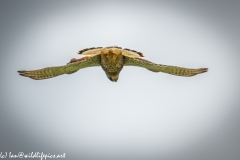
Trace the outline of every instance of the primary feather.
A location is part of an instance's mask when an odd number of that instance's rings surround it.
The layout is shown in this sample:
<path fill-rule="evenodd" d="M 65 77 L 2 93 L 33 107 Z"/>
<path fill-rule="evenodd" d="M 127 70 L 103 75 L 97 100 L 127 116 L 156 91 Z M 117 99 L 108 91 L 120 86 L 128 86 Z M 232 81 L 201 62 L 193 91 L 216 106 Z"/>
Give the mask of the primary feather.
<path fill-rule="evenodd" d="M 197 68 L 199 69 L 186 68 L 174 66 L 166 65 L 156 64 L 152 62 L 143 59 L 137 58 L 125 57 L 124 61 L 124 65 L 127 66 L 135 66 L 142 67 L 154 72 L 162 72 L 178 76 L 184 76 L 188 77 L 193 76 L 198 74 L 203 73 L 208 71 L 208 68 Z"/>
<path fill-rule="evenodd" d="M 26 71 L 22 70 L 18 71 L 20 75 L 31 78 L 37 80 L 46 79 L 58 76 L 64 74 L 70 74 L 75 72 L 81 69 L 88 67 L 96 66 L 100 66 L 100 55 L 98 55 L 91 57 L 83 58 L 75 62 L 68 63 L 67 65 L 53 67 L 49 67 L 41 69 L 35 70 Z"/>

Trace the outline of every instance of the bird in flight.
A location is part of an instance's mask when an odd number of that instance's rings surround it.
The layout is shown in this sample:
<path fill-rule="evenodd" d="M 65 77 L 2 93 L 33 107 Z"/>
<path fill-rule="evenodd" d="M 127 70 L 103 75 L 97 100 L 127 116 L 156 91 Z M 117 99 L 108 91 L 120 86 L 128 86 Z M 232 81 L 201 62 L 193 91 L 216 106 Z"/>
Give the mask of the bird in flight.
<path fill-rule="evenodd" d="M 87 48 L 79 51 L 78 54 L 85 56 L 79 59 L 74 58 L 70 60 L 70 62 L 65 65 L 61 66 L 49 67 L 36 70 L 31 70 L 27 71 L 23 70 L 18 71 L 20 75 L 31 78 L 37 80 L 52 78 L 60 75 L 67 74 L 71 74 L 76 72 L 81 69 L 89 67 L 97 66 L 101 66 L 105 72 L 110 81 L 117 82 L 120 72 L 124 66 L 134 66 L 141 67 L 154 72 L 162 72 L 178 76 L 183 76 L 187 77 L 194 76 L 201 73 L 207 72 L 209 68 L 200 68 L 196 69 L 179 67 L 175 66 L 156 64 L 147 60 L 143 59 L 144 55 L 140 52 L 133 50 L 116 46 L 112 46 L 110 47 L 103 47 Z"/>

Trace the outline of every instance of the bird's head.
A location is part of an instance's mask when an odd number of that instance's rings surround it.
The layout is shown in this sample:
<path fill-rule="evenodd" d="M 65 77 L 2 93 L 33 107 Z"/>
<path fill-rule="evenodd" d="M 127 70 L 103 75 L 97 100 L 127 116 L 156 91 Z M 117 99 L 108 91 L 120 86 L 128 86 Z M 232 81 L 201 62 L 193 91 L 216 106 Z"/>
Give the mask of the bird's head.
<path fill-rule="evenodd" d="M 117 82 L 119 75 L 120 74 L 115 72 L 113 73 L 106 73 L 106 74 L 110 81 L 111 80 L 113 82 Z"/>

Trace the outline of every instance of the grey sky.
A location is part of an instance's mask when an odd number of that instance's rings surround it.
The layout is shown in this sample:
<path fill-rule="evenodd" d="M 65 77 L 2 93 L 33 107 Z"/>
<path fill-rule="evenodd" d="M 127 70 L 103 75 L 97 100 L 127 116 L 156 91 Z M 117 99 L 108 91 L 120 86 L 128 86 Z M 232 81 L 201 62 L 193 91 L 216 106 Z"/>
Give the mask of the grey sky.
<path fill-rule="evenodd" d="M 0 72 L 1 76 L 0 105 L 0 152 L 42 152 L 54 154 L 66 153 L 67 159 L 125 159 L 162 159 L 176 160 L 197 159 L 202 160 L 227 159 L 236 160 L 240 158 L 239 98 L 240 84 L 239 68 L 240 20 L 239 1 L 201 1 L 197 2 L 177 1 L 143 1 L 139 2 L 115 1 L 93 1 L 89 2 L 75 1 L 18 1 L 6 0 L 0 2 Z M 146 59 L 160 64 L 173 65 L 192 68 L 209 67 L 209 72 L 189 78 L 174 76 L 162 73 L 154 73 L 142 68 L 132 67 L 124 67 L 117 83 L 110 82 L 100 67 L 87 68 L 71 75 L 65 75 L 42 81 L 37 81 L 17 75 L 17 70 L 28 70 L 66 64 L 72 58 L 78 58 L 77 51 L 84 48 L 116 45 L 140 51 L 145 55 Z"/>

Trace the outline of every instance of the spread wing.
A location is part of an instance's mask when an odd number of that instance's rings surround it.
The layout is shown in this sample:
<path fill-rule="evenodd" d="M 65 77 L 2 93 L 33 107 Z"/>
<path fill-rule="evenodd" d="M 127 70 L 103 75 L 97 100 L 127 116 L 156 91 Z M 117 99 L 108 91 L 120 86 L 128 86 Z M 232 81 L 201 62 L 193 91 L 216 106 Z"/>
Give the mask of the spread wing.
<path fill-rule="evenodd" d="M 208 71 L 208 68 L 200 68 L 196 69 L 186 68 L 174 66 L 164 65 L 156 64 L 146 60 L 139 58 L 124 57 L 124 66 L 135 66 L 142 67 L 154 72 L 162 72 L 174 75 L 180 76 L 184 76 L 188 77 L 193 76 L 198 74 L 203 73 Z"/>
<path fill-rule="evenodd" d="M 95 55 L 97 56 L 89 57 L 85 57 L 76 62 L 69 63 L 66 65 L 53 67 L 49 67 L 41 69 L 36 70 L 24 71 L 25 70 L 18 71 L 20 75 L 31 78 L 37 80 L 52 78 L 63 74 L 70 74 L 75 72 L 81 69 L 94 66 L 100 66 L 100 55 Z"/>

